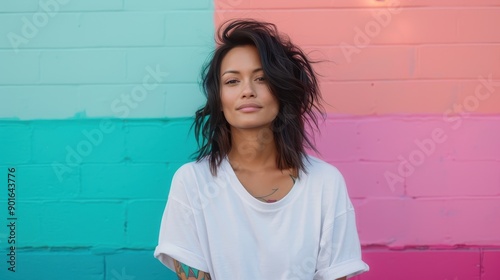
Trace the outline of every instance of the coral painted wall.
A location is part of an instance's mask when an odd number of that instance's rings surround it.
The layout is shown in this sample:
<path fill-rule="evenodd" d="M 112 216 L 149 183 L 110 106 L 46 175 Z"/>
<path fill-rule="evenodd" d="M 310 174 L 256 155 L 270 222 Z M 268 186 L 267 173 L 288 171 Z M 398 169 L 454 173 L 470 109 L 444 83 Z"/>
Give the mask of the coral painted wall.
<path fill-rule="evenodd" d="M 317 142 L 322 158 L 338 167 L 344 175 L 357 212 L 357 221 L 365 259 L 372 269 L 357 278 L 363 280 L 410 279 L 468 279 L 500 280 L 500 72 L 500 4 L 499 0 L 455 1 L 400 0 L 396 1 L 311 0 L 307 1 L 286 0 L 199 0 L 195 1 L 113 0 L 104 1 L 36 0 L 22 1 L 6 0 L 0 2 L 0 174 L 4 178 L 0 191 L 0 279 L 93 279 L 98 280 L 177 279 L 153 257 L 160 220 L 173 173 L 195 149 L 194 137 L 188 133 L 193 111 L 205 102 L 198 86 L 200 68 L 214 46 L 213 31 L 224 20 L 236 17 L 253 17 L 273 22 L 315 58 L 326 61 L 316 65 L 328 114 Z M 15 176 L 15 189 L 8 186 L 8 175 Z M 11 193 L 15 195 L 15 209 L 8 209 Z"/>
<path fill-rule="evenodd" d="M 357 214 L 357 221 L 365 259 L 372 270 L 356 278 L 361 280 L 402 279 L 500 279 L 500 96 L 500 1 L 353 1 L 349 0 L 323 1 L 255 1 L 217 1 L 215 14 L 216 26 L 225 20 L 236 17 L 254 17 L 275 23 L 278 28 L 309 52 L 312 57 L 324 61 L 316 65 L 316 70 L 322 75 L 321 82 L 323 95 L 327 102 L 328 117 L 317 140 L 322 158 L 337 166 L 344 174 Z"/>

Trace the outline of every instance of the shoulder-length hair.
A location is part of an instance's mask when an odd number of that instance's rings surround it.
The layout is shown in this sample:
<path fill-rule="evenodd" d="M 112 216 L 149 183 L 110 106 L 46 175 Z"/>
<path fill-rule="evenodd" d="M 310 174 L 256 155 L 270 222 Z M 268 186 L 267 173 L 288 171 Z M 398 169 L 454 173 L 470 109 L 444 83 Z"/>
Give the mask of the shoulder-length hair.
<path fill-rule="evenodd" d="M 278 152 L 276 163 L 279 169 L 292 168 L 306 172 L 303 160 L 306 154 L 305 149 L 309 148 L 319 153 L 313 142 L 313 133 L 306 132 L 305 123 L 311 128 L 319 130 L 315 112 L 320 112 L 324 119 L 325 114 L 321 103 L 322 99 L 319 90 L 316 74 L 311 66 L 312 61 L 306 56 L 302 50 L 291 42 L 288 36 L 279 33 L 275 25 L 271 23 L 258 21 L 251 19 L 228 20 L 220 26 L 217 33 L 216 41 L 218 45 L 211 55 L 211 59 L 204 66 L 202 72 L 202 88 L 207 100 L 204 106 L 196 111 L 194 123 L 196 140 L 200 149 L 194 153 L 198 162 L 208 156 L 211 173 L 216 176 L 218 167 L 231 148 L 231 138 L 230 127 L 223 114 L 220 95 L 220 79 L 221 63 L 226 54 L 233 48 L 238 46 L 251 45 L 256 47 L 260 56 L 263 72 L 272 94 L 276 97 L 279 103 L 279 112 L 272 124 L 272 130 L 276 147 Z"/>

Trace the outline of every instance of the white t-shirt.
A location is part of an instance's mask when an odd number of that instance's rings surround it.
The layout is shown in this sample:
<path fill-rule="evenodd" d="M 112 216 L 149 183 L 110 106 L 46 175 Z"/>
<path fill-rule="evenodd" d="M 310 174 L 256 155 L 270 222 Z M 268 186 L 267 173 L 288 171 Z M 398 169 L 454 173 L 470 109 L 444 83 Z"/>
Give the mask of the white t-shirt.
<path fill-rule="evenodd" d="M 275 280 L 279 279 L 294 280 L 331 280 L 346 276 L 352 276 L 369 270 L 368 265 L 362 261 L 359 238 L 357 233 L 354 209 L 349 198 L 343 176 L 336 167 L 315 157 L 308 155 L 310 162 L 304 160 L 308 174 L 301 170 L 300 177 L 285 197 L 273 203 L 266 203 L 255 198 L 244 188 L 231 167 L 226 157 L 221 164 L 216 177 L 211 175 L 207 158 L 199 162 L 189 162 L 180 167 L 174 174 L 168 199 L 162 218 L 158 244 L 153 255 L 174 272 L 173 259 L 199 270 L 208 272 L 214 280 Z"/>

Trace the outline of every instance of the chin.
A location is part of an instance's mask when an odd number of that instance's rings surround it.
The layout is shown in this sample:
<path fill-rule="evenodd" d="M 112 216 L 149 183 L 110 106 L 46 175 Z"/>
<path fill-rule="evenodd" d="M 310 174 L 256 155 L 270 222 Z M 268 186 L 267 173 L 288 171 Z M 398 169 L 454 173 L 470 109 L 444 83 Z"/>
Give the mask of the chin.
<path fill-rule="evenodd" d="M 265 127 L 271 128 L 273 120 L 264 120 L 261 118 L 257 119 L 241 118 L 236 119 L 238 120 L 234 120 L 230 122 L 228 121 L 229 125 L 237 129 L 250 129 L 267 128 Z"/>
<path fill-rule="evenodd" d="M 260 129 L 271 128 L 271 125 L 268 123 L 241 123 L 233 126 L 236 128 L 239 129 Z"/>

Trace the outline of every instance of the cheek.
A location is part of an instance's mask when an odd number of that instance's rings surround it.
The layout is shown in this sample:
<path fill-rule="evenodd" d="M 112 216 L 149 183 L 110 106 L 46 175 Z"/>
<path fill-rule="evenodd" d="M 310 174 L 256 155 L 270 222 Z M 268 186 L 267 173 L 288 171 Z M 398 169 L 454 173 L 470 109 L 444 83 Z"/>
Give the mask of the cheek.
<path fill-rule="evenodd" d="M 220 96 L 221 102 L 221 109 L 222 111 L 226 111 L 229 110 L 234 102 L 233 98 L 231 98 L 231 94 L 227 93 L 227 91 L 222 91 Z"/>
<path fill-rule="evenodd" d="M 225 90 L 221 89 L 220 91 L 220 95 L 219 96 L 221 101 L 221 105 L 224 106 L 226 106 L 224 105 L 228 103 L 227 102 L 228 96 Z"/>
<path fill-rule="evenodd" d="M 279 110 L 279 102 L 276 97 L 274 97 L 271 93 L 270 98 L 269 104 L 271 104 L 271 105 L 275 111 L 276 114 L 278 114 Z"/>

